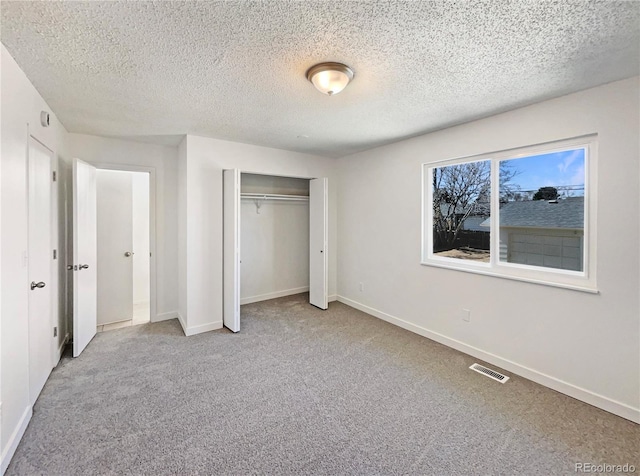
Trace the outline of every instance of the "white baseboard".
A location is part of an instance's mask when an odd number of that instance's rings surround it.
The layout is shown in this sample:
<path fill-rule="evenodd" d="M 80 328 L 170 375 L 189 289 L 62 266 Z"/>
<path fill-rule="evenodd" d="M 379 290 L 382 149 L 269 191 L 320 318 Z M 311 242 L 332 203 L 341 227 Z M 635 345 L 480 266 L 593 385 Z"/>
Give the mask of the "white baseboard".
<path fill-rule="evenodd" d="M 196 326 L 188 327 L 184 331 L 186 336 L 192 336 L 198 334 L 220 329 L 224 326 L 222 320 L 213 322 Z"/>
<path fill-rule="evenodd" d="M 6 447 L 2 449 L 1 466 L 1 470 L 0 474 L 4 474 L 7 468 L 28 425 L 32 416 L 32 407 L 29 405 L 25 410 L 18 424 L 12 433 L 7 443 Z"/>
<path fill-rule="evenodd" d="M 183 317 L 177 312 L 177 317 L 180 323 L 184 333 L 186 337 L 192 336 L 198 334 L 220 329 L 224 326 L 222 321 L 217 321 L 196 326 L 188 327 L 184 321 Z"/>
<path fill-rule="evenodd" d="M 241 298 L 240 303 L 242 305 L 273 299 L 286 296 L 298 294 L 309 291 L 309 286 L 305 286 L 286 290 L 273 292 L 254 296 L 243 298 Z"/>
<path fill-rule="evenodd" d="M 640 409 L 631 406 L 558 379 L 504 358 L 433 331 L 424 328 L 342 296 L 338 296 L 338 301 L 385 321 L 477 358 L 564 394 L 619 416 L 640 424 Z"/>
<path fill-rule="evenodd" d="M 60 345 L 59 345 L 56 356 L 56 360 L 54 366 L 55 368 L 59 362 L 62 356 L 62 355 L 64 348 L 69 341 L 69 335 L 67 332 L 64 339 Z"/>
<path fill-rule="evenodd" d="M 151 319 L 151 322 L 154 323 L 172 319 L 179 318 L 178 312 L 176 311 L 170 311 L 172 312 L 167 312 L 159 314 L 156 315 L 154 319 Z"/>
<path fill-rule="evenodd" d="M 334 294 L 328 296 L 328 302 L 333 302 L 338 301 L 338 295 Z"/>

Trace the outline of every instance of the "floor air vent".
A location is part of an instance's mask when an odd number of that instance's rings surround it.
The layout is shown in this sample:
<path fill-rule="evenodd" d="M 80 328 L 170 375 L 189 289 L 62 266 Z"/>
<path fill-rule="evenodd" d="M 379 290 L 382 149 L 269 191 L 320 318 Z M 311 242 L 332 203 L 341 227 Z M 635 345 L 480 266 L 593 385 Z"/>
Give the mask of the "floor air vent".
<path fill-rule="evenodd" d="M 486 376 L 495 380 L 501 383 L 505 383 L 509 378 L 509 377 L 493 370 L 476 363 L 475 363 L 469 367 L 471 369 Z"/>

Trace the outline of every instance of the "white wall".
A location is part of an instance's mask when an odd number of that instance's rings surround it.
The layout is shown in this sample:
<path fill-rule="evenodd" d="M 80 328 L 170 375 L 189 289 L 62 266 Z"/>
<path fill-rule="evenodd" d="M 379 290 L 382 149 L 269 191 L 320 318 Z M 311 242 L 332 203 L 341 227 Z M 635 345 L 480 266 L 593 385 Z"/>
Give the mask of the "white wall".
<path fill-rule="evenodd" d="M 0 62 L 2 66 L 1 89 L 2 113 L 1 146 L 2 166 L 1 189 L 1 219 L 2 223 L 1 254 L 2 258 L 1 343 L 1 390 L 2 414 L 0 430 L 0 443 L 2 454 L 1 468 L 4 472 L 33 412 L 29 402 L 28 331 L 28 279 L 26 263 L 24 259 L 27 249 L 27 208 L 26 155 L 28 134 L 32 135 L 53 151 L 56 158 L 53 168 L 57 170 L 57 162 L 64 157 L 66 131 L 52 112 L 50 128 L 43 128 L 40 124 L 40 111 L 52 111 L 2 45 Z M 55 307 L 54 312 L 59 321 L 60 343 L 65 337 L 63 314 Z M 50 286 L 57 290 L 58 270 L 56 269 Z M 54 233 L 54 246 L 57 246 L 58 234 Z M 52 206 L 56 215 L 57 208 L 54 197 Z"/>
<path fill-rule="evenodd" d="M 177 243 L 178 237 L 177 196 L 178 171 L 177 162 L 178 148 L 81 134 L 70 133 L 68 137 L 68 150 L 71 157 L 80 159 L 98 166 L 103 165 L 118 165 L 153 168 L 156 176 L 155 211 L 156 225 L 156 268 L 157 301 L 156 315 L 151 317 L 152 321 L 175 318 L 178 310 L 178 268 Z"/>
<path fill-rule="evenodd" d="M 262 204 L 258 214 L 253 200 L 242 200 L 241 211 L 241 304 L 253 302 L 307 291 L 309 287 L 309 201 L 267 201 Z"/>
<path fill-rule="evenodd" d="M 639 218 L 639 97 L 638 78 L 614 83 L 339 159 L 339 298 L 345 302 L 546 385 L 639 422 L 640 389 Z M 421 163 L 477 154 L 584 135 L 598 133 L 599 157 L 597 176 L 598 227 L 597 232 L 597 278 L 599 295 L 420 265 L 421 237 Z M 463 322 L 458 314 L 461 308 L 471 309 L 471 322 Z M 357 286 L 364 283 L 363 293 Z"/>
<path fill-rule="evenodd" d="M 186 193 L 181 206 L 185 207 L 186 229 L 185 241 L 180 252 L 186 252 L 186 307 L 188 312 L 184 318 L 185 333 L 194 334 L 222 327 L 222 170 L 236 168 L 248 172 L 309 178 L 329 177 L 329 295 L 336 293 L 336 265 L 337 251 L 336 214 L 337 192 L 335 160 L 298 153 L 189 135 L 186 141 L 186 185 L 181 182 Z"/>
<path fill-rule="evenodd" d="M 148 303 L 150 298 L 150 261 L 149 222 L 149 174 L 138 172 L 132 172 L 133 227 L 133 304 Z"/>

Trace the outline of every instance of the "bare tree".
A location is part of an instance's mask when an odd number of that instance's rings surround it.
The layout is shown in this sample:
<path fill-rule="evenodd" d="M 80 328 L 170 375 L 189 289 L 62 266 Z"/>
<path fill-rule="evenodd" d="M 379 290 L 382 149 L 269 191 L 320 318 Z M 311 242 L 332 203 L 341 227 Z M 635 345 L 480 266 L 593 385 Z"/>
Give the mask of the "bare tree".
<path fill-rule="evenodd" d="M 487 160 L 441 167 L 433 169 L 433 217 L 434 247 L 441 249 L 452 249 L 466 219 L 471 216 L 490 216 L 491 168 L 491 162 Z M 506 161 L 502 161 L 500 165 L 499 177 L 501 202 L 515 196 L 520 187 L 510 182 L 519 173 Z"/>
<path fill-rule="evenodd" d="M 525 193 L 522 193 L 520 185 L 516 184 L 512 182 L 513 178 L 521 173 L 516 169 L 515 169 L 512 163 L 508 161 L 500 161 L 499 178 L 499 188 L 500 198 L 499 202 L 502 204 L 512 201 L 520 201 L 527 200 Z"/>
<path fill-rule="evenodd" d="M 452 249 L 465 220 L 475 212 L 477 213 L 489 206 L 491 169 L 489 161 L 480 161 L 446 166 L 433 169 L 433 216 L 434 246 L 438 248 Z"/>

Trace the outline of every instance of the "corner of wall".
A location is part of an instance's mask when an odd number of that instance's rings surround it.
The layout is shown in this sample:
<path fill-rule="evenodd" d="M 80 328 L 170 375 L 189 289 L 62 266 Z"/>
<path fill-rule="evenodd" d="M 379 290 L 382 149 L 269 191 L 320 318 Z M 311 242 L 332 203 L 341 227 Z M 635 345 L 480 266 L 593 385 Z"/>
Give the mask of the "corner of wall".
<path fill-rule="evenodd" d="M 173 319 L 180 318 L 180 313 L 176 311 L 170 311 L 172 312 L 167 312 L 159 314 L 158 314 L 154 317 L 151 318 L 151 322 L 154 323 L 160 322 Z"/>
<path fill-rule="evenodd" d="M 177 314 L 177 317 L 182 328 L 184 334 L 187 335 L 187 328 L 186 321 L 182 314 L 179 311 Z"/>
<path fill-rule="evenodd" d="M 188 136 L 185 136 L 178 147 L 178 159 L 177 170 L 178 174 L 177 193 L 178 240 L 178 317 L 184 331 L 187 327 L 188 311 L 187 264 L 187 150 Z"/>

